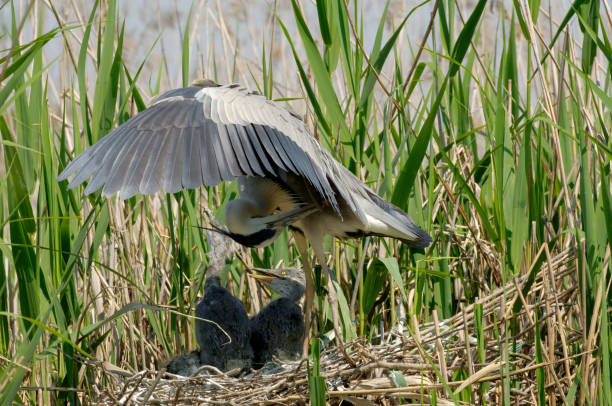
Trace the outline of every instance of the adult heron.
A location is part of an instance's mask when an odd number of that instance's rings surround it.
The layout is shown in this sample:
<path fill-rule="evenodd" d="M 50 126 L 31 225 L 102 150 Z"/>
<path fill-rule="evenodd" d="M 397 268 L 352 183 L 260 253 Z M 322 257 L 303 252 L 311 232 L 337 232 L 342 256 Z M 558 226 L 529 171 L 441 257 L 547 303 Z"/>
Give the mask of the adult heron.
<path fill-rule="evenodd" d="M 304 122 L 300 117 L 257 93 L 235 84 L 220 85 L 210 80 L 201 80 L 186 88 L 171 90 L 156 98 L 151 106 L 125 122 L 73 160 L 59 175 L 58 180 L 62 181 L 75 174 L 68 187 L 73 188 L 93 176 L 84 191 L 87 195 L 103 187 L 102 195 L 109 196 L 118 192 L 121 199 L 126 199 L 138 193 L 149 195 L 162 189 L 171 194 L 186 188 L 197 188 L 203 184 L 214 186 L 223 181 L 239 180 L 240 198 L 229 202 L 225 209 L 227 235 L 239 243 L 251 247 L 265 246 L 275 240 L 287 225 L 292 229 L 302 260 L 306 278 L 305 321 L 308 330 L 314 295 L 314 288 L 307 248 L 308 240 L 317 259 L 328 274 L 323 237 L 327 235 L 343 239 L 372 235 L 394 237 L 415 248 L 426 248 L 432 240 L 404 211 L 379 197 L 337 161 L 309 133 Z M 339 333 L 336 293 L 332 278 L 327 278 L 335 332 Z"/>

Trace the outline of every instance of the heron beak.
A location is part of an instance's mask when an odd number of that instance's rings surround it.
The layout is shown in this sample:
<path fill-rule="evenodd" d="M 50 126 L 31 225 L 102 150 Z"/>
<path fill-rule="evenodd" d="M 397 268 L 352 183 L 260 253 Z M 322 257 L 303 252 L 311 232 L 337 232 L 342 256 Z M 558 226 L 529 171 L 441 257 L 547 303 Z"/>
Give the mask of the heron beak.
<path fill-rule="evenodd" d="M 279 278 L 280 277 L 270 272 L 268 272 L 262 269 L 256 268 L 254 269 L 262 274 L 250 273 L 246 274 L 250 277 L 266 282 L 270 283 L 272 281 Z"/>
<path fill-rule="evenodd" d="M 266 282 L 270 283 L 272 280 L 276 279 L 276 277 L 263 275 L 253 274 L 248 274 L 249 277 L 260 280 Z"/>

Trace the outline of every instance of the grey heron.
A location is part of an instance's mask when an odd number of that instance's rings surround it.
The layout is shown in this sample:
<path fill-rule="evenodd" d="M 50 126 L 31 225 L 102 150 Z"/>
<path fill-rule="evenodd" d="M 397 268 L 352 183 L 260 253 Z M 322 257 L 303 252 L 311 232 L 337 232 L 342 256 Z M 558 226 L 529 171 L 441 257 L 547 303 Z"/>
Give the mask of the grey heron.
<path fill-rule="evenodd" d="M 249 321 L 251 333 L 251 346 L 253 350 L 253 367 L 259 368 L 272 359 L 273 355 L 281 353 L 291 357 L 299 356 L 303 350 L 303 346 L 305 330 L 304 320 L 301 309 L 296 302 L 304 295 L 304 274 L 296 268 L 271 269 L 267 270 L 256 268 L 262 274 L 255 274 L 249 275 L 262 281 L 281 296 L 271 302 Z"/>
<path fill-rule="evenodd" d="M 303 120 L 295 114 L 257 93 L 235 84 L 220 85 L 210 80 L 201 80 L 186 88 L 171 90 L 154 99 L 152 105 L 119 126 L 73 160 L 58 176 L 59 182 L 75 174 L 67 187 L 73 188 L 92 176 L 84 192 L 89 195 L 103 186 L 102 195 L 109 196 L 118 192 L 122 200 L 138 194 L 150 195 L 162 189 L 172 194 L 186 188 L 197 188 L 203 184 L 214 186 L 223 181 L 238 180 L 240 198 L 229 202 L 225 209 L 227 235 L 239 243 L 251 247 L 259 247 L 272 243 L 287 225 L 293 230 L 296 244 L 301 256 L 306 277 L 305 322 L 309 329 L 314 293 L 314 286 L 308 254 L 307 240 L 326 273 L 335 330 L 340 344 L 336 292 L 326 260 L 323 236 L 328 235 L 342 239 L 354 238 L 371 235 L 393 237 L 414 248 L 426 248 L 433 240 L 404 211 L 378 196 L 341 164 L 311 136 Z"/>

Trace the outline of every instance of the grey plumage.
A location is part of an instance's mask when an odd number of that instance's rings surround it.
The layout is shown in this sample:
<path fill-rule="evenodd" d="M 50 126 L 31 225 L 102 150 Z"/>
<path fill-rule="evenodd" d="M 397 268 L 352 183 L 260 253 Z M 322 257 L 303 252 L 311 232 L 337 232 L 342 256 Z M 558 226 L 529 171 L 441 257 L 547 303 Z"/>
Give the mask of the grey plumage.
<path fill-rule="evenodd" d="M 206 320 L 196 319 L 195 326 L 196 340 L 200 349 L 200 362 L 205 365 L 212 365 L 223 371 L 238 368 L 246 368 L 250 367 L 253 354 L 250 341 L 249 319 L 243 304 L 226 289 L 221 287 L 219 277 L 211 276 L 206 279 L 204 297 L 196 306 L 196 317 Z"/>
<path fill-rule="evenodd" d="M 302 348 L 305 330 L 304 320 L 301 308 L 289 298 L 282 297 L 271 302 L 265 307 L 255 316 L 250 319 L 250 324 L 251 334 L 250 341 L 253 352 L 253 368 L 259 368 L 272 359 L 273 356 L 278 355 L 293 357 L 299 356 L 302 352 Z"/>
<path fill-rule="evenodd" d="M 201 365 L 200 360 L 200 355 L 199 351 L 194 351 L 190 353 L 177 356 L 170 360 L 165 366 L 167 372 L 177 375 L 186 376 L 191 376 L 196 373 Z"/>

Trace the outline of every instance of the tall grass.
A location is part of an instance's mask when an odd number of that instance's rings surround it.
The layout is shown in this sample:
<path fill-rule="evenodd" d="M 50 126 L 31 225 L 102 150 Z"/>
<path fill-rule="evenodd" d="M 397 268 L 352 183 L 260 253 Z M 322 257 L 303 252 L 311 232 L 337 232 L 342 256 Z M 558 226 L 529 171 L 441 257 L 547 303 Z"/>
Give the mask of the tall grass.
<path fill-rule="evenodd" d="M 577 0 L 565 6 L 564 19 L 555 22 L 538 0 L 514 1 L 491 12 L 483 0 L 470 9 L 458 8 L 454 1 L 427 1 L 390 18 L 397 11 L 387 4 L 380 16 L 364 15 L 359 2 L 317 0 L 316 6 L 295 0 L 285 10 L 272 6 L 260 50 L 261 62 L 241 64 L 239 49 L 222 39 L 224 52 L 211 42 L 206 54 L 191 40 L 203 19 L 231 36 L 227 28 L 232 25 L 221 9 L 194 4 L 184 22 L 180 49 L 182 85 L 201 75 L 204 63 L 208 75 L 221 82 L 240 81 L 307 113 L 306 120 L 323 146 L 374 190 L 406 211 L 434 237 L 434 244 L 423 252 L 414 252 L 390 239 L 326 242 L 339 278 L 341 318 L 345 340 L 360 336 L 376 342 L 386 331 L 405 328 L 413 333 L 419 323 L 433 320 L 434 311 L 443 320 L 476 303 L 476 330 L 467 333 L 476 338 L 479 363 L 492 343 L 499 346 L 504 366 L 500 401 L 510 405 L 515 385 L 510 371 L 520 343 L 541 367 L 534 372 L 539 404 L 546 404 L 558 386 L 567 389 L 562 402 L 612 405 L 610 291 L 610 240 L 612 240 L 611 174 L 612 143 L 612 49 L 610 7 L 598 1 Z M 55 179 L 67 162 L 139 110 L 169 82 L 165 64 L 136 61 L 124 49 L 130 41 L 115 0 L 82 11 L 86 20 L 69 23 L 41 2 L 25 8 L 19 15 L 14 1 L 2 6 L 11 30 L 2 38 L 5 48 L 0 59 L 0 133 L 2 134 L 1 218 L 4 225 L 0 244 L 0 403 L 77 403 L 105 383 L 99 368 L 119 368 L 128 371 L 157 367 L 171 355 L 195 348 L 190 317 L 195 302 L 200 297 L 208 259 L 206 238 L 193 226 L 201 223 L 202 207 L 211 207 L 221 219 L 223 205 L 237 194 L 236 185 L 185 191 L 173 195 L 137 196 L 126 201 L 101 198 L 99 193 L 83 198 L 83 187 L 69 190 Z M 545 316 L 533 305 L 556 302 L 555 288 L 530 292 L 536 273 L 554 269 L 554 256 L 570 250 L 572 272 L 564 281 L 565 288 L 579 281 L 573 303 L 559 304 Z M 482 300 L 497 287 L 512 284 L 520 274 L 530 276 L 521 288 L 523 299 L 505 305 L 500 329 L 483 328 L 488 321 L 482 313 Z M 252 250 L 245 257 L 252 265 L 270 267 L 300 259 L 286 233 L 269 248 Z M 263 301 L 255 285 L 245 276 L 237 259 L 226 268 L 230 288 L 255 312 Z M 316 271 L 317 301 L 316 334 L 332 334 L 331 318 L 320 272 Z M 414 9 L 427 6 L 433 12 L 424 38 L 406 38 Z M 490 383 L 479 383 L 467 388 L 455 400 L 486 403 L 484 395 Z M 63 44 L 64 52 L 57 60 L 46 57 L 51 42 Z M 42 34 L 43 14 L 55 15 L 56 27 Z M 471 372 L 467 366 L 458 366 L 449 379 L 460 380 Z M 531 325 L 525 325 L 514 316 L 524 311 L 534 314 Z M 60 86 L 49 72 L 50 66 L 61 64 Z M 33 41 L 21 41 L 24 29 L 34 29 Z M 570 317 L 560 318 L 559 305 L 571 306 Z M 159 52 L 159 42 L 151 39 L 151 55 Z M 312 376 L 312 385 L 321 390 L 321 376 Z M 529 330 L 528 340 L 516 339 Z"/>

